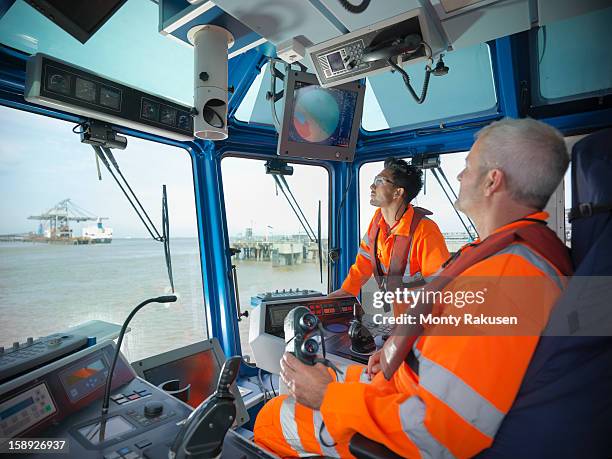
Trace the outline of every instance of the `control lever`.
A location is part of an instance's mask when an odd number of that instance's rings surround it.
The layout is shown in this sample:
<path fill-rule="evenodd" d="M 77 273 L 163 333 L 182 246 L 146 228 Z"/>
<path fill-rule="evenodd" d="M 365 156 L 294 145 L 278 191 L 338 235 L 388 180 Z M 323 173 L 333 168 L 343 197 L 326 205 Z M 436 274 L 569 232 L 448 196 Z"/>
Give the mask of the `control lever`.
<path fill-rule="evenodd" d="M 234 395 L 230 392 L 230 388 L 237 378 L 242 358 L 237 355 L 228 359 L 224 364 L 220 374 L 216 391 L 194 410 L 184 423 L 170 450 L 169 458 L 184 459 L 202 459 L 218 457 L 221 453 L 225 435 L 234 422 L 236 415 L 236 411 Z"/>
<path fill-rule="evenodd" d="M 361 354 L 370 354 L 376 350 L 376 345 L 373 336 L 367 327 L 363 325 L 358 309 L 358 305 L 355 303 L 353 311 L 353 318 L 349 326 L 348 333 L 349 337 L 351 340 L 351 350 L 356 353 Z"/>

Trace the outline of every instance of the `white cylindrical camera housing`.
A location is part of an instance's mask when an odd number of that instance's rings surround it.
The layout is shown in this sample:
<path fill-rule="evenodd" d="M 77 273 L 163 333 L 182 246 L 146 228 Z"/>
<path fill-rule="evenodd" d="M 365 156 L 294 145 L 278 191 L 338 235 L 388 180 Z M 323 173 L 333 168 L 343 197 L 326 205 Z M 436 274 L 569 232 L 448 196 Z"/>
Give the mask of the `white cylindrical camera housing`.
<path fill-rule="evenodd" d="M 194 46 L 194 105 L 197 112 L 194 118 L 194 135 L 199 138 L 211 140 L 222 140 L 228 137 L 227 121 L 228 101 L 228 48 L 232 46 L 234 42 L 232 34 L 220 27 L 212 25 L 205 25 L 191 28 L 188 33 L 188 39 Z"/>

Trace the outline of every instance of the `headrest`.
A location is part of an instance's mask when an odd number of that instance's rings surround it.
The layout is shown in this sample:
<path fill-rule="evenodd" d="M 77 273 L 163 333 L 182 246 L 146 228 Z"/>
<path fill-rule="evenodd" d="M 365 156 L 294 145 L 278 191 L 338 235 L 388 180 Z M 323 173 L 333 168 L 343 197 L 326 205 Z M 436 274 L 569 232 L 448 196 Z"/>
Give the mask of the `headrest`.
<path fill-rule="evenodd" d="M 607 224 L 612 213 L 612 129 L 605 129 L 590 135 L 576 143 L 572 151 L 572 210 L 570 216 L 572 227 L 572 258 L 577 269 L 600 237 L 604 236 L 609 238 L 611 234 L 601 234 L 609 232 L 612 226 Z"/>
<path fill-rule="evenodd" d="M 574 145 L 572 152 L 572 202 L 573 208 L 581 205 L 590 204 L 594 206 L 612 205 L 612 183 L 610 179 L 612 175 L 612 129 L 605 129 L 585 137 Z"/>

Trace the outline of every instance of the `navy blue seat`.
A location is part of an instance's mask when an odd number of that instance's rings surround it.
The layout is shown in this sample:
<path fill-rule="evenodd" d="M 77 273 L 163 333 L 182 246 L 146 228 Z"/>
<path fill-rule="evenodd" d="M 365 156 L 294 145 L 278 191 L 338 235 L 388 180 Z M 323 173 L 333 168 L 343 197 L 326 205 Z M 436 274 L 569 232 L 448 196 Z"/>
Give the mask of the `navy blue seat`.
<path fill-rule="evenodd" d="M 515 403 L 502 423 L 492 447 L 480 454 L 478 458 L 611 458 L 612 453 L 612 213 L 609 208 L 612 203 L 612 128 L 588 136 L 575 145 L 572 154 L 572 205 L 574 209 L 582 209 L 582 216 L 572 221 L 572 258 L 577 268 L 567 289 L 551 314 L 551 319 L 529 366 Z"/>

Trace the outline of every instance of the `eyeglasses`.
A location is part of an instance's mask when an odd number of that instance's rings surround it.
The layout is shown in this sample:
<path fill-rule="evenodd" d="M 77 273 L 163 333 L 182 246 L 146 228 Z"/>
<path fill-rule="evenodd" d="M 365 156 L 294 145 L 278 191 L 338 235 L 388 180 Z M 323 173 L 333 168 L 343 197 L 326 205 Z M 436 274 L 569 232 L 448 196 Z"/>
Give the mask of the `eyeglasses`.
<path fill-rule="evenodd" d="M 373 181 L 373 184 L 376 188 L 377 187 L 385 183 L 386 182 L 391 184 L 395 186 L 397 186 L 394 182 L 387 178 L 382 176 L 376 176 Z"/>

